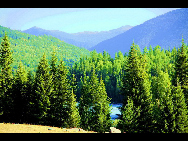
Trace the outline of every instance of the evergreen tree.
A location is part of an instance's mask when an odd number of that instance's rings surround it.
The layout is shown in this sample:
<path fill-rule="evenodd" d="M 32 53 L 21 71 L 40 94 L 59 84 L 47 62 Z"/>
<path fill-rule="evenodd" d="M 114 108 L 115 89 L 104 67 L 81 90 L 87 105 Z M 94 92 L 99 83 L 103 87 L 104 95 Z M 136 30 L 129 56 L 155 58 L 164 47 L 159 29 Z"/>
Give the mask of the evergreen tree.
<path fill-rule="evenodd" d="M 67 128 L 80 127 L 80 117 L 79 112 L 77 107 L 76 98 L 75 94 L 73 92 L 73 88 L 72 91 L 69 91 L 67 99 L 67 106 L 66 111 L 68 116 L 65 118 L 65 125 Z"/>
<path fill-rule="evenodd" d="M 157 108 L 155 113 L 156 115 L 156 119 L 157 123 L 156 124 L 157 128 L 157 132 L 168 133 L 173 133 L 174 131 L 175 126 L 175 122 L 174 107 L 172 99 L 171 82 L 171 81 L 167 72 L 160 71 L 159 74 L 157 81 L 157 85 L 156 85 L 158 93 L 156 98 L 157 104 Z"/>
<path fill-rule="evenodd" d="M 98 90 L 98 92 L 93 101 L 94 104 L 92 113 L 93 117 L 93 120 L 92 120 L 94 124 L 93 125 L 93 130 L 98 132 L 103 133 L 106 131 L 109 131 L 112 124 L 111 118 L 110 115 L 111 111 L 111 107 L 109 106 L 110 102 L 110 100 L 107 95 L 104 83 L 102 79 L 102 76 L 101 76 L 99 85 Z"/>
<path fill-rule="evenodd" d="M 117 126 L 120 130 L 121 129 L 122 132 L 131 133 L 137 133 L 139 129 L 138 130 L 139 126 L 138 119 L 140 115 L 141 109 L 140 111 L 140 107 L 135 107 L 133 103 L 133 100 L 129 98 L 128 97 L 127 104 L 126 106 L 121 108 L 122 118 L 120 121 Z"/>
<path fill-rule="evenodd" d="M 52 75 L 48 72 L 50 72 L 50 69 L 47 61 L 46 58 L 45 54 L 44 54 L 39 63 L 37 69 L 36 73 L 34 86 L 35 94 L 35 100 L 33 104 L 35 105 L 35 114 L 34 114 L 38 121 L 39 120 L 43 125 L 46 121 L 47 123 L 46 119 L 47 113 L 49 109 L 50 105 L 50 98 L 49 98 L 51 94 L 53 89 L 52 84 Z"/>
<path fill-rule="evenodd" d="M 18 123 L 22 123 L 27 120 L 26 119 L 28 113 L 27 112 L 29 108 L 28 106 L 29 102 L 27 90 L 27 74 L 24 67 L 22 63 L 20 63 L 14 79 L 13 90 L 12 94 L 13 104 L 13 108 L 12 114 L 13 112 L 14 122 Z"/>
<path fill-rule="evenodd" d="M 123 107 L 125 107 L 127 103 L 127 97 L 130 97 L 133 101 L 136 110 L 139 106 L 141 110 L 138 120 L 139 126 L 138 124 L 137 132 L 153 132 L 153 125 L 154 121 L 153 114 L 153 107 L 152 96 L 150 92 L 150 90 L 151 84 L 150 84 L 148 72 L 147 68 L 146 55 L 142 56 L 140 52 L 139 47 L 134 44 L 134 41 L 133 43 L 130 50 L 127 62 L 127 66 L 125 67 L 124 72 L 125 73 L 122 80 L 122 94 L 123 94 L 125 98 L 123 103 Z"/>
<path fill-rule="evenodd" d="M 0 56 L 0 66 L 1 70 L 0 75 L 0 115 L 3 115 L 0 118 L 1 121 L 8 121 L 12 118 L 10 113 L 13 107 L 12 103 L 11 94 L 11 93 L 13 78 L 11 65 L 13 61 L 11 49 L 10 51 L 10 45 L 8 37 L 6 33 L 5 34 L 5 35 L 2 42 L 1 41 Z"/>
<path fill-rule="evenodd" d="M 179 79 L 179 82 L 182 88 L 185 95 L 186 102 L 187 104 L 188 98 L 188 94 L 187 96 L 188 92 L 188 63 L 187 52 L 185 48 L 186 47 L 184 41 L 183 37 L 182 39 L 182 45 L 180 49 L 178 49 L 177 58 L 175 62 L 175 74 L 174 83 L 173 81 L 174 86 L 177 86 L 177 79 Z"/>
<path fill-rule="evenodd" d="M 94 65 L 93 67 L 92 65 L 93 69 L 92 67 L 91 77 L 89 78 L 86 77 L 86 73 L 84 76 L 82 88 L 81 90 L 82 94 L 80 98 L 79 110 L 81 118 L 81 127 L 85 129 L 86 130 L 91 130 L 99 132 L 102 132 L 109 131 L 111 125 L 110 110 L 109 103 L 110 105 L 110 100 L 107 95 L 105 88 L 104 83 L 101 75 L 101 78 L 100 83 L 96 74 Z"/>
<path fill-rule="evenodd" d="M 178 133 L 186 133 L 188 129 L 188 115 L 187 106 L 185 102 L 185 99 L 183 91 L 181 88 L 180 84 L 178 83 L 177 85 L 179 86 L 175 87 L 174 86 L 173 93 L 173 98 L 174 106 L 175 122 L 176 126 L 175 127 L 175 131 L 173 132 Z"/>
<path fill-rule="evenodd" d="M 27 85 L 26 83 L 27 87 L 27 97 L 28 103 L 27 116 L 25 117 L 26 121 L 26 123 L 34 123 L 35 121 L 35 101 L 36 103 L 35 99 L 34 84 L 34 77 L 31 72 L 30 70 L 27 74 Z"/>
<path fill-rule="evenodd" d="M 92 117 L 91 112 L 89 112 L 89 111 L 91 104 L 91 95 L 89 93 L 89 77 L 86 77 L 86 73 L 84 71 L 84 75 L 83 79 L 81 79 L 82 86 L 81 87 L 81 95 L 79 105 L 79 112 L 81 119 L 81 128 L 85 129 L 86 130 L 90 130 L 91 117 L 90 119 L 91 115 Z"/>

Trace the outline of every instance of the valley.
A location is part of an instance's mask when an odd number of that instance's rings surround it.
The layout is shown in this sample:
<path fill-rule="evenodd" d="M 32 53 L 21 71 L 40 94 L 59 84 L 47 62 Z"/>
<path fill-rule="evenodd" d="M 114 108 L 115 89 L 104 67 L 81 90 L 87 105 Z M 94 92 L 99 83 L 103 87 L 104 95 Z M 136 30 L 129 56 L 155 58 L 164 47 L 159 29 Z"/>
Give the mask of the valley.
<path fill-rule="evenodd" d="M 76 130 L 75 132 L 94 132 L 102 133 L 109 132 L 113 126 L 123 133 L 188 133 L 188 86 L 188 44 L 188 21 L 188 8 L 183 8 L 169 12 L 146 21 L 140 25 L 132 26 L 123 26 L 119 28 L 107 31 L 95 32 L 86 31 L 75 33 L 68 33 L 56 30 L 46 30 L 35 26 L 27 30 L 14 30 L 0 25 L 0 128 L 0 132 L 15 132 L 12 127 L 18 126 L 20 132 L 49 132 L 54 131 L 61 132 L 74 132 L 72 129 Z M 5 125 L 4 123 L 20 123 L 15 125 L 9 124 Z M 28 126 L 24 123 L 32 123 Z M 21 131 L 23 126 L 25 131 Z M 49 125 L 47 126 L 40 126 L 38 125 Z M 4 128 L 10 128 L 5 131 Z"/>

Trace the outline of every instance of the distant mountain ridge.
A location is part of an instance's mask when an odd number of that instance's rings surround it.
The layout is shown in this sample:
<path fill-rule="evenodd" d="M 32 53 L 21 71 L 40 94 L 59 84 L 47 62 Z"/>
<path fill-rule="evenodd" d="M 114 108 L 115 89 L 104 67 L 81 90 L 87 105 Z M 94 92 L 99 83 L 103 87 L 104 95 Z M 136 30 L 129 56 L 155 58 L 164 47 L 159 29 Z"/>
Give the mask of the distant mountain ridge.
<path fill-rule="evenodd" d="M 95 32 L 86 31 L 82 32 L 74 33 L 68 33 L 57 30 L 47 30 L 40 28 L 39 28 L 35 26 L 29 29 L 22 31 L 22 32 L 30 34 L 37 36 L 47 34 L 45 35 L 50 35 L 66 42 L 70 44 L 88 49 L 96 45 L 102 41 L 115 37 L 115 36 L 124 32 L 132 28 L 132 26 L 127 25 L 119 28 L 107 31 Z"/>
<path fill-rule="evenodd" d="M 103 41 L 95 46 L 89 49 L 90 50 L 94 50 L 94 48 L 97 52 L 101 52 L 104 50 L 111 54 L 112 57 L 114 57 L 116 52 L 120 51 L 124 53 L 129 51 L 131 45 L 133 41 L 133 39 L 136 44 L 138 44 L 142 51 L 145 46 L 149 47 L 150 45 L 154 47 L 158 45 L 165 49 L 172 49 L 175 45 L 175 47 L 179 47 L 181 44 L 182 34 L 185 42 L 186 44 L 188 41 L 188 8 L 184 8 L 182 9 L 178 9 L 159 16 L 158 16 L 132 28 L 129 30 L 110 39 Z"/>

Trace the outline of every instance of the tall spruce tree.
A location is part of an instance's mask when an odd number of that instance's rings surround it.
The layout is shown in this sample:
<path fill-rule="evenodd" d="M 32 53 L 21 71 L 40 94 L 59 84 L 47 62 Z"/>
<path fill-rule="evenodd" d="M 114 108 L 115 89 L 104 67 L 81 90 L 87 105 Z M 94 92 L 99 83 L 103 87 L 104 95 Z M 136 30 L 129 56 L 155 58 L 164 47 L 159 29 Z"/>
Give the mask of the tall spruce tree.
<path fill-rule="evenodd" d="M 12 92 L 13 106 L 14 107 L 12 113 L 13 113 L 14 121 L 14 122 L 19 123 L 23 123 L 25 120 L 26 122 L 27 112 L 29 108 L 28 106 L 29 102 L 27 90 L 27 74 L 24 67 L 23 66 L 23 65 L 20 61 L 20 63 L 17 70 L 14 80 L 13 89 L 12 87 L 13 93 Z"/>
<path fill-rule="evenodd" d="M 68 93 L 67 102 L 67 106 L 66 111 L 68 116 L 65 118 L 65 125 L 67 128 L 80 127 L 80 117 L 79 112 L 77 107 L 76 96 L 73 92 L 73 88 L 71 92 L 70 90 Z"/>
<path fill-rule="evenodd" d="M 188 61 L 187 50 L 184 48 L 186 47 L 184 41 L 183 37 L 182 39 L 182 45 L 180 49 L 178 49 L 177 57 L 175 63 L 175 76 L 173 84 L 176 86 L 177 86 L 177 79 L 179 79 L 179 82 L 182 88 L 185 95 L 186 104 L 188 101 Z"/>
<path fill-rule="evenodd" d="M 98 92 L 94 99 L 93 100 L 93 105 L 94 103 L 93 108 L 92 114 L 93 116 L 93 120 L 92 120 L 94 124 L 93 125 L 93 130 L 98 132 L 103 133 L 110 130 L 111 124 L 112 126 L 112 121 L 110 115 L 111 111 L 111 107 L 109 106 L 110 102 L 110 98 L 107 95 L 104 83 L 102 79 L 102 76 L 101 76 L 98 88 Z"/>
<path fill-rule="evenodd" d="M 158 77 L 157 81 L 155 86 L 158 92 L 156 99 L 157 102 L 156 107 L 157 105 L 155 112 L 155 118 L 157 122 L 156 123 L 156 132 L 163 133 L 172 133 L 174 132 L 175 124 L 174 106 L 171 92 L 172 94 L 171 87 L 172 89 L 171 82 L 171 81 L 167 72 L 160 71 Z"/>
<path fill-rule="evenodd" d="M 51 118 L 50 120 L 52 125 L 58 126 L 60 127 L 65 126 L 64 121 L 67 115 L 65 115 L 66 103 L 68 92 L 69 90 L 68 85 L 67 74 L 67 70 L 65 66 L 63 61 L 62 60 L 58 66 L 56 71 L 52 70 L 51 70 L 53 73 L 53 87 L 54 89 L 50 97 L 51 104 L 49 116 Z"/>
<path fill-rule="evenodd" d="M 140 105 L 139 107 L 135 107 L 133 103 L 133 100 L 128 97 L 127 103 L 126 106 L 121 108 L 122 118 L 119 122 L 117 126 L 120 130 L 121 129 L 122 132 L 131 133 L 138 133 L 139 129 L 137 129 L 139 126 L 138 119 L 140 115 L 141 110 L 140 109 Z"/>
<path fill-rule="evenodd" d="M 89 86 L 90 88 L 89 82 L 89 78 L 90 77 L 86 76 L 86 72 L 84 72 L 84 77 L 82 78 L 81 76 L 81 95 L 79 105 L 79 112 L 81 119 L 81 127 L 86 130 L 90 130 L 91 117 L 90 119 L 91 115 L 92 117 L 91 112 L 89 112 L 89 111 L 91 104 L 91 95 L 89 93 Z"/>
<path fill-rule="evenodd" d="M 63 102 L 58 106 L 62 106 L 56 109 L 61 111 L 58 113 L 62 113 L 60 115 L 62 118 L 61 126 L 66 127 L 74 127 L 79 126 L 80 120 L 80 118 L 77 107 L 76 106 L 76 99 L 74 94 L 71 88 L 70 87 L 69 80 L 68 82 L 67 75 L 68 71 L 65 66 L 63 61 L 61 61 L 58 67 L 58 72 L 59 76 L 58 77 L 58 81 L 59 81 L 57 86 L 58 86 L 57 95 L 60 101 L 61 102 Z"/>
<path fill-rule="evenodd" d="M 81 127 L 87 130 L 91 130 L 99 132 L 102 132 L 109 131 L 111 124 L 110 112 L 110 108 L 109 103 L 110 105 L 110 100 L 107 95 L 102 77 L 101 78 L 100 83 L 97 76 L 94 65 L 92 67 L 91 77 L 90 78 L 86 77 L 86 74 L 84 73 L 83 85 L 82 86 L 81 92 L 82 92 L 80 99 L 79 110 L 81 118 Z"/>
<path fill-rule="evenodd" d="M 185 99 L 183 91 L 181 88 L 180 84 L 178 83 L 177 82 L 177 87 L 174 87 L 173 90 L 173 98 L 174 106 L 175 122 L 175 128 L 174 132 L 177 133 L 186 133 L 188 130 L 188 111 L 187 106 L 185 102 Z"/>
<path fill-rule="evenodd" d="M 35 104 L 35 114 L 36 120 L 42 124 L 44 124 L 48 121 L 46 121 L 47 113 L 49 109 L 50 105 L 50 98 L 49 98 L 51 94 L 53 89 L 52 84 L 52 75 L 50 74 L 50 70 L 45 54 L 44 54 L 41 59 L 38 65 L 36 72 L 35 80 L 34 84 L 35 96 L 35 102 L 32 104 Z"/>
<path fill-rule="evenodd" d="M 0 121 L 10 121 L 11 117 L 12 119 L 11 112 L 12 108 L 13 108 L 11 96 L 11 92 L 13 80 L 12 69 L 11 65 L 13 61 L 11 49 L 10 51 L 10 43 L 7 35 L 5 32 L 5 35 L 2 42 L 1 41 L 0 56 L 0 66 L 1 70 L 0 75 L 0 116 Z"/>
<path fill-rule="evenodd" d="M 129 55 L 127 61 L 127 65 L 124 70 L 124 75 L 122 81 L 122 93 L 125 97 L 122 108 L 123 107 L 125 107 L 127 103 L 127 97 L 130 97 L 133 101 L 136 110 L 139 106 L 141 110 L 138 120 L 139 124 L 137 128 L 137 132 L 153 132 L 153 125 L 154 121 L 153 114 L 153 107 L 152 96 L 150 92 L 150 90 L 151 84 L 150 84 L 148 72 L 147 68 L 147 64 L 146 55 L 142 56 L 139 48 L 133 41 L 133 43 L 129 52 Z"/>

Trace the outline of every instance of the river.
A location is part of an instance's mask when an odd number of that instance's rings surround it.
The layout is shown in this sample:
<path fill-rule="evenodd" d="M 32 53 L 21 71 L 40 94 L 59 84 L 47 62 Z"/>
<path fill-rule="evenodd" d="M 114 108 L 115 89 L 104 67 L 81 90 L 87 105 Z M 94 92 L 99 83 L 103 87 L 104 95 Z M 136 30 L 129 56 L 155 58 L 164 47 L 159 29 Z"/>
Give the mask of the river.
<path fill-rule="evenodd" d="M 115 114 L 121 114 L 120 110 L 117 108 L 122 106 L 122 104 L 120 104 L 110 104 L 110 107 L 112 105 L 112 108 L 111 113 L 112 111 L 111 115 L 110 113 L 111 119 L 115 120 L 115 119 L 119 117 Z"/>
<path fill-rule="evenodd" d="M 112 105 L 112 108 L 110 116 L 111 116 L 111 119 L 115 120 L 115 119 L 119 117 L 115 114 L 121 114 L 120 110 L 117 108 L 123 105 L 122 104 L 110 104 L 110 107 Z M 77 105 L 78 107 L 78 102 Z"/>

